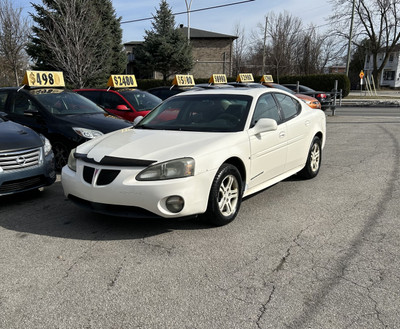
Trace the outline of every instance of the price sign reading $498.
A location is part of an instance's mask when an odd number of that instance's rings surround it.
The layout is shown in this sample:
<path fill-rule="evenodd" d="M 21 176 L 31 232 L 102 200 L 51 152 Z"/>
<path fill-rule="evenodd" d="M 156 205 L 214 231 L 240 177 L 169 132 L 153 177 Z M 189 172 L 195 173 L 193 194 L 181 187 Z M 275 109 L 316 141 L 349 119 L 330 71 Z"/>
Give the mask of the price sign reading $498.
<path fill-rule="evenodd" d="M 27 71 L 24 77 L 23 84 L 27 85 L 31 87 L 65 87 L 64 79 L 63 76 L 63 72 L 37 71 Z"/>

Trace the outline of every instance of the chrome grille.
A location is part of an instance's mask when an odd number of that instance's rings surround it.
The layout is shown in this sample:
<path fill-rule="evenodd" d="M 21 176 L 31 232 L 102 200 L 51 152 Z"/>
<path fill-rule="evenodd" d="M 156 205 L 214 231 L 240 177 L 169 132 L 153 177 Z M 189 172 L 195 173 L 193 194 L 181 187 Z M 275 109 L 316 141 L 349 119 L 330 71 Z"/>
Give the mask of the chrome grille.
<path fill-rule="evenodd" d="M 21 170 L 30 167 L 36 166 L 39 164 L 41 157 L 41 148 L 34 148 L 36 149 L 31 149 L 19 151 L 11 152 L 0 152 L 0 168 L 4 171 Z"/>

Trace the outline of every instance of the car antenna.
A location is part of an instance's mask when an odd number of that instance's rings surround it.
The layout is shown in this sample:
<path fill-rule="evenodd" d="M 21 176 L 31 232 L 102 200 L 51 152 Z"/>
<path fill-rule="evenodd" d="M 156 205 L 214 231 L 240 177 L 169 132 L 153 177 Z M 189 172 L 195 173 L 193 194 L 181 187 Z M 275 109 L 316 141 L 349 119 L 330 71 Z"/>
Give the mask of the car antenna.
<path fill-rule="evenodd" d="M 23 85 L 18 89 L 17 88 L 17 92 L 18 92 L 26 86 L 25 84 Z"/>

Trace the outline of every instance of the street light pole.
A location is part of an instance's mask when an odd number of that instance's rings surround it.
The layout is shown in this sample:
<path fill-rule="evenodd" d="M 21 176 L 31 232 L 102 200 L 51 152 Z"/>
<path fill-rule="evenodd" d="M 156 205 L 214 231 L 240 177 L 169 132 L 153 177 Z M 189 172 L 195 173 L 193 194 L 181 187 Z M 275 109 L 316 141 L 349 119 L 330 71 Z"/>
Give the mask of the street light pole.
<path fill-rule="evenodd" d="M 266 16 L 264 32 L 263 49 L 263 57 L 262 70 L 262 74 L 263 76 L 266 72 L 265 73 L 266 56 L 266 46 L 267 30 L 268 20 L 268 16 Z"/>
<path fill-rule="evenodd" d="M 190 13 L 192 2 L 194 0 L 190 0 L 189 4 L 188 1 L 189 0 L 185 0 L 185 2 L 187 10 L 187 17 L 188 33 L 187 31 L 188 42 L 190 42 Z"/>
<path fill-rule="evenodd" d="M 349 74 L 349 69 L 351 52 L 351 48 L 353 29 L 354 18 L 355 8 L 355 0 L 353 0 L 352 7 L 352 11 L 350 29 L 349 38 L 347 55 L 346 74 L 347 77 Z"/>

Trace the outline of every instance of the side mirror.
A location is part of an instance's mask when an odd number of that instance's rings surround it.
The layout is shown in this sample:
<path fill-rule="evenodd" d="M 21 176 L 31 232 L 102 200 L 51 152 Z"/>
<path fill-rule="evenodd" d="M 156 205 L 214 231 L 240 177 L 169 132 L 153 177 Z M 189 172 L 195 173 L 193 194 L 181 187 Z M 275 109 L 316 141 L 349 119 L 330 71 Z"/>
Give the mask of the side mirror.
<path fill-rule="evenodd" d="M 125 105 L 117 105 L 116 110 L 123 111 L 129 111 L 130 109 Z"/>
<path fill-rule="evenodd" d="M 266 118 L 262 118 L 258 120 L 254 127 L 254 133 L 255 135 L 258 134 L 265 132 L 272 131 L 276 131 L 278 126 L 277 122 L 273 119 Z"/>
<path fill-rule="evenodd" d="M 24 114 L 26 116 L 35 116 L 39 115 L 39 111 L 35 108 L 30 108 L 26 110 L 25 109 Z"/>
<path fill-rule="evenodd" d="M 143 116 L 139 116 L 135 118 L 133 122 L 133 126 L 136 126 L 143 118 Z"/>
<path fill-rule="evenodd" d="M 7 113 L 0 111 L 0 117 L 4 119 L 7 119 Z"/>

